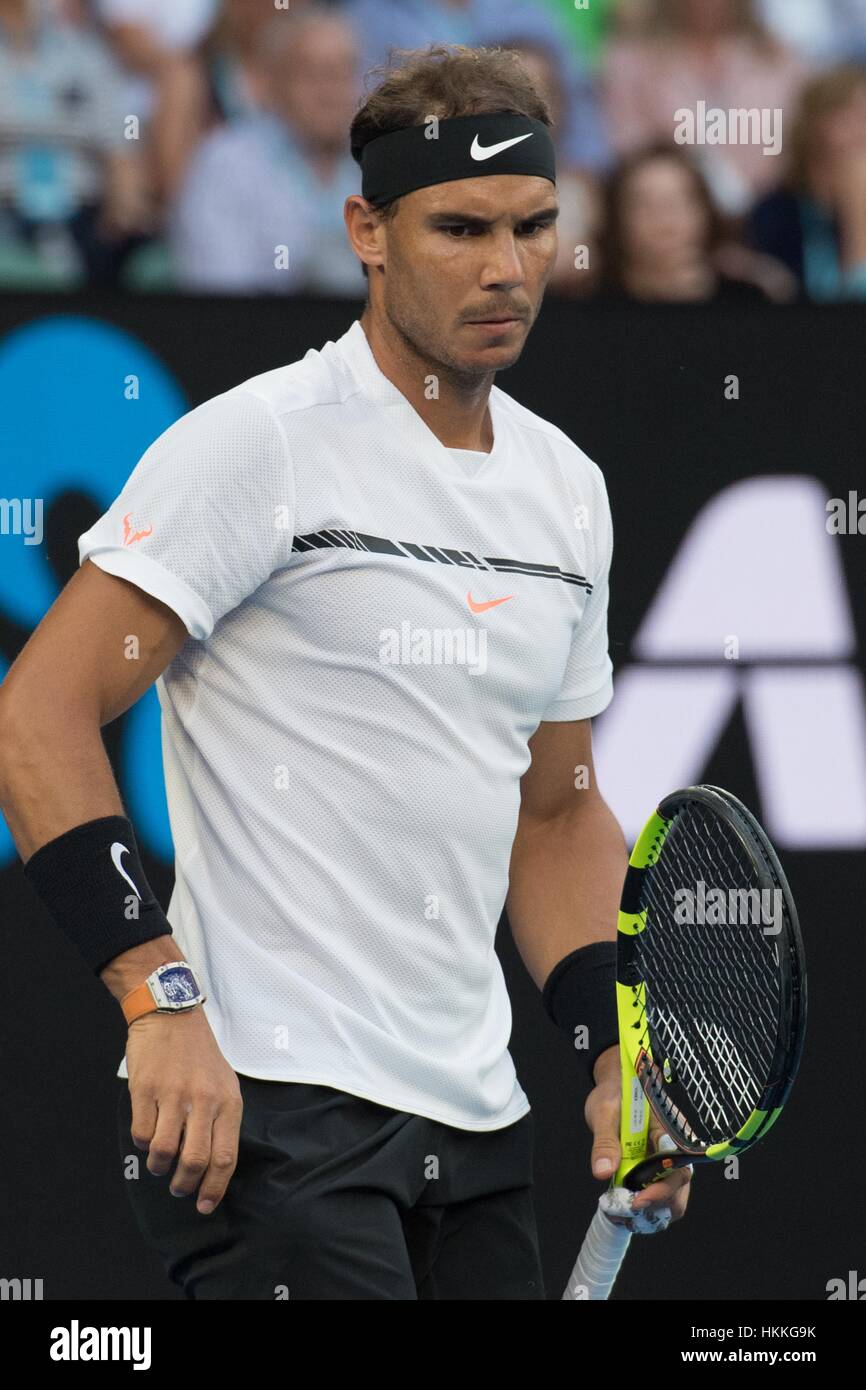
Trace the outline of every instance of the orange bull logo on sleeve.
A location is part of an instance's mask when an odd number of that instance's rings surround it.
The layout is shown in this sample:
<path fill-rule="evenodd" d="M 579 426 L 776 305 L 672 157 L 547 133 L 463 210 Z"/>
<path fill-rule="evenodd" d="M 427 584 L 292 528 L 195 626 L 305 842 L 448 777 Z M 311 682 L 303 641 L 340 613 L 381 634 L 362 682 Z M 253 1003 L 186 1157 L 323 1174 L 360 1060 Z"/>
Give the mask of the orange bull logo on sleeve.
<path fill-rule="evenodd" d="M 128 513 L 123 518 L 124 546 L 131 546 L 147 537 L 151 535 L 153 531 L 153 525 L 149 526 L 146 530 L 133 530 L 130 519 L 132 514 Z"/>

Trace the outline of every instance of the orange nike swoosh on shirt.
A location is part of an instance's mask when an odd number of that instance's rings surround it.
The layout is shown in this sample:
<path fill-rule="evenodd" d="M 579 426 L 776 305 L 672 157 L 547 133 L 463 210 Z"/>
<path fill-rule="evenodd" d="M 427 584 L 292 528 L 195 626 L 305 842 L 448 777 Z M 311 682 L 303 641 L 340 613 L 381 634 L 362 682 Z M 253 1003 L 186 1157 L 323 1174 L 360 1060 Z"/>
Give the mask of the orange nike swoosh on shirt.
<path fill-rule="evenodd" d="M 506 602 L 515 595 L 510 595 L 484 602 L 478 602 L 474 601 L 471 595 L 471 591 L 468 591 L 466 596 L 470 610 L 474 613 L 481 613 L 500 604 Z"/>

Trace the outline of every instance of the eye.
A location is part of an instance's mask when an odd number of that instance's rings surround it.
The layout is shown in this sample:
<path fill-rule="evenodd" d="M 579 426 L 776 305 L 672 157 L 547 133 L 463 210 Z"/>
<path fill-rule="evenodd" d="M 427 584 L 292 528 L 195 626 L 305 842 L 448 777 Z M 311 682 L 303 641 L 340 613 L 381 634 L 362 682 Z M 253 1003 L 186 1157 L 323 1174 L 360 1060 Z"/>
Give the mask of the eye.
<path fill-rule="evenodd" d="M 474 228 L 469 224 L 465 223 L 457 223 L 455 224 L 446 224 L 441 228 L 445 233 L 454 237 L 454 239 L 467 239 L 461 234 L 466 233 L 469 235 L 477 234 L 478 229 Z"/>

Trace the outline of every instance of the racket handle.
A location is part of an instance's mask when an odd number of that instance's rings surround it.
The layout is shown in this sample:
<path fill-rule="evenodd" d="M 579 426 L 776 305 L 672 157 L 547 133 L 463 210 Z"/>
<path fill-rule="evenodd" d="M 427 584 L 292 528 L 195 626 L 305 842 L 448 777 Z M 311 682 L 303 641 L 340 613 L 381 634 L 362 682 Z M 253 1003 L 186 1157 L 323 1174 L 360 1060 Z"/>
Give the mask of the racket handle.
<path fill-rule="evenodd" d="M 563 1295 L 563 1300 L 606 1300 L 614 1283 L 631 1240 L 631 1233 L 627 1228 L 613 1225 L 599 1205 L 591 1222 L 574 1268 Z"/>
<path fill-rule="evenodd" d="M 602 1206 L 602 1199 L 624 1214 L 623 1200 L 630 1207 L 631 1194 L 613 1184 L 599 1202 L 563 1296 L 563 1300 L 607 1300 L 626 1254 L 632 1234 L 628 1227 L 616 1225 L 608 1218 Z M 652 1217 L 634 1216 L 638 1230 L 651 1232 L 654 1224 L 660 1230 L 664 1229 L 670 1218 L 670 1211 L 665 1209 Z M 674 1151 L 677 1146 L 668 1134 L 661 1134 L 659 1142 L 659 1151 Z"/>

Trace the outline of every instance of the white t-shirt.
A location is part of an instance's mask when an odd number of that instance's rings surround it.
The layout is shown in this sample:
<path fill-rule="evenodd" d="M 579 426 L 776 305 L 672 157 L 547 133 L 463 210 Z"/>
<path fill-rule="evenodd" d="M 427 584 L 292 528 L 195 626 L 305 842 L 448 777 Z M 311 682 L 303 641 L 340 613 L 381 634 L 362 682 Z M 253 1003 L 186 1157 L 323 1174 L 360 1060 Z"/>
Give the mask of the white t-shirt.
<path fill-rule="evenodd" d="M 605 618 L 613 531 L 601 472 L 563 433 L 494 387 L 489 398 L 495 445 L 489 454 L 445 448 L 378 367 L 359 320 L 337 341 L 216 396 L 180 418 L 148 448 L 108 512 L 79 541 L 80 555 L 163 601 L 183 619 L 191 636 L 159 680 L 166 789 L 176 856 L 176 883 L 167 913 L 177 939 L 208 997 L 205 1011 L 222 1051 L 235 1071 L 260 1078 L 320 1083 L 469 1130 L 493 1130 L 515 1121 L 530 1108 L 508 1052 L 512 1013 L 493 938 L 505 898 L 528 741 L 541 720 L 578 720 L 600 713 L 613 695 Z"/>

